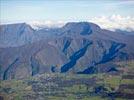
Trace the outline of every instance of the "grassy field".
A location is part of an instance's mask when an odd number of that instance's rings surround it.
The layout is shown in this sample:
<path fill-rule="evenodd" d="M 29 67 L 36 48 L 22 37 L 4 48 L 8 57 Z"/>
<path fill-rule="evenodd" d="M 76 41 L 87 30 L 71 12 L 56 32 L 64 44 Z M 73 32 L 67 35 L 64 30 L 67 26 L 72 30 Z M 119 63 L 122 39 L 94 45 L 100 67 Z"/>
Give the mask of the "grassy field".
<path fill-rule="evenodd" d="M 121 74 L 106 73 L 102 73 L 86 75 L 82 75 L 78 74 L 79 75 L 61 74 L 46 74 L 38 75 L 34 77 L 30 77 L 26 79 L 20 80 L 14 80 L 16 79 L 1 81 L 0 84 L 0 95 L 1 99 L 6 100 L 134 100 L 134 86 L 133 67 L 133 63 L 132 62 L 125 64 L 122 62 L 118 63 L 119 67 L 120 68 L 124 68 L 124 72 L 120 73 Z M 130 70 L 125 70 L 128 69 Z"/>

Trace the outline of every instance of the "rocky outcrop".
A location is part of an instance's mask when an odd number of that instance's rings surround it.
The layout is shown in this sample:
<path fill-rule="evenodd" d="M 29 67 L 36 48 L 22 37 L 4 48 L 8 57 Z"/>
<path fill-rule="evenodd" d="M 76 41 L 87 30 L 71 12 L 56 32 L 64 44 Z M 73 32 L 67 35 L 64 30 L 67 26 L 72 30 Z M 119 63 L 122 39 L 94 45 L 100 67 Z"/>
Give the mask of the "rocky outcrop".
<path fill-rule="evenodd" d="M 84 56 L 84 55 L 86 52 L 88 48 L 88 46 L 92 44 L 93 43 L 87 43 L 84 47 L 77 51 L 71 56 L 70 57 L 70 61 L 66 64 L 61 67 L 61 73 L 66 72 L 76 64 L 79 59 L 83 56 Z"/>
<path fill-rule="evenodd" d="M 12 80 L 12 78 L 13 74 L 12 76 L 13 72 L 11 71 L 15 68 L 11 68 L 15 66 L 14 65 L 19 59 L 20 58 L 16 58 L 7 68 L 4 72 L 3 76 L 3 80 L 5 80 L 9 79 L 10 76 Z"/>

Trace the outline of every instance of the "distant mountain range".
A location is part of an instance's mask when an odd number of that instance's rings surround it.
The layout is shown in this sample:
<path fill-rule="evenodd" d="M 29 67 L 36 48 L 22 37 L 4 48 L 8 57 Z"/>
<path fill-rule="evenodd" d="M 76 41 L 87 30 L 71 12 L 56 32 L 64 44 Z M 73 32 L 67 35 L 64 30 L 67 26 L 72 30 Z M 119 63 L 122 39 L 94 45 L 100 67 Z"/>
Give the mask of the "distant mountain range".
<path fill-rule="evenodd" d="M 117 32 L 114 32 L 102 29 L 97 25 L 93 23 L 83 22 L 70 22 L 60 28 L 42 28 L 38 30 L 33 29 L 31 26 L 25 23 L 12 24 L 4 25 L 0 25 L 0 80 L 13 79 L 18 79 L 36 75 L 43 73 L 63 73 L 84 74 L 88 74 L 108 72 L 113 71 L 117 71 L 115 62 L 123 61 L 132 60 L 134 59 L 134 34 L 127 35 L 118 30 Z"/>

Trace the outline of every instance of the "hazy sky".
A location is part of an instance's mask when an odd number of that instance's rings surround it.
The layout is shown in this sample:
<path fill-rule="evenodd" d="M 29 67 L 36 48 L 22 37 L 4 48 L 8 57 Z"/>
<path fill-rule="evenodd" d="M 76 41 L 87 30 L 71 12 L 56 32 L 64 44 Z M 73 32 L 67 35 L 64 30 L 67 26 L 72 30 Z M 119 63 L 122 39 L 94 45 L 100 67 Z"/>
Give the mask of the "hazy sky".
<path fill-rule="evenodd" d="M 35 20 L 63 20 L 68 21 L 72 20 L 83 21 L 88 20 L 91 18 L 101 16 L 122 15 L 120 16 L 134 16 L 134 12 L 133 14 L 134 8 L 134 0 L 0 0 L 0 8 L 1 6 L 0 13 L 0 19 L 1 23 L 14 22 L 25 22 Z"/>

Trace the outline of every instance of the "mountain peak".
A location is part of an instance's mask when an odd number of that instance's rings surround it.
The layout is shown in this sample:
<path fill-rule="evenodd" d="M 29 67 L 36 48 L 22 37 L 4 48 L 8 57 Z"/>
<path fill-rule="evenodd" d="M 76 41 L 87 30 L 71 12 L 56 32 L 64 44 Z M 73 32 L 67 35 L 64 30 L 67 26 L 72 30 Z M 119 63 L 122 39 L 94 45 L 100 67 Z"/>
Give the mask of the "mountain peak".
<path fill-rule="evenodd" d="M 97 25 L 92 23 L 86 22 L 70 22 L 64 25 L 66 26 L 63 26 L 63 30 L 64 28 L 65 32 L 70 33 L 76 34 L 75 33 L 77 34 L 84 35 L 90 35 L 94 30 L 95 29 L 96 30 L 101 28 Z"/>

